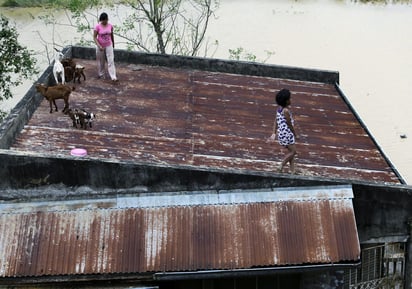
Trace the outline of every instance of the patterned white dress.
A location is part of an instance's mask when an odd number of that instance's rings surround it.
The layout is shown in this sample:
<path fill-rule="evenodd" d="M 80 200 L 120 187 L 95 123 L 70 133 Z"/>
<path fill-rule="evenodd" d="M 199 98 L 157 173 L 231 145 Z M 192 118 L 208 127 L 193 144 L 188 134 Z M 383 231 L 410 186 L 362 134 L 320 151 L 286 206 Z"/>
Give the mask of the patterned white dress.
<path fill-rule="evenodd" d="M 284 115 L 284 111 L 282 107 L 280 107 L 277 111 L 276 117 L 277 127 L 277 131 L 278 141 L 280 145 L 285 146 L 293 144 L 295 144 L 295 137 L 293 133 L 288 126 Z M 291 113 L 289 110 L 292 126 L 294 123 L 294 121 Z"/>

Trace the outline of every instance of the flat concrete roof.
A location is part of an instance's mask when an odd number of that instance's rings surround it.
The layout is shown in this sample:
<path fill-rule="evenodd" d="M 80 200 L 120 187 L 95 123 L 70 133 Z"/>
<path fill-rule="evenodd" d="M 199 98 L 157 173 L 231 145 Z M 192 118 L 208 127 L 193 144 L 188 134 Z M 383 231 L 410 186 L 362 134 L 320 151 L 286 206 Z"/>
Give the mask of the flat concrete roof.
<path fill-rule="evenodd" d="M 65 53 L 86 67 L 87 81 L 78 84 L 70 99 L 70 106 L 88 109 L 97 114 L 93 127 L 87 130 L 72 128 L 70 119 L 59 111 L 50 114 L 48 104 L 32 87 L 0 127 L 0 201 L 11 210 L 18 210 L 17 202 L 41 202 L 79 200 L 74 206 L 106 207 L 117 196 L 146 196 L 169 192 L 185 192 L 202 194 L 213 191 L 218 193 L 225 190 L 243 191 L 261 189 L 276 190 L 281 187 L 325 186 L 348 184 L 352 185 L 354 196 L 353 202 L 361 242 L 383 238 L 403 238 L 409 234 L 409 220 L 411 213 L 411 186 L 401 185 L 402 180 L 339 89 L 339 74 L 334 72 L 233 61 L 116 51 L 116 63 L 121 85 L 116 86 L 95 77 L 94 48 L 68 47 Z M 299 134 L 297 166 L 298 174 L 279 174 L 274 170 L 285 153 L 278 144 L 268 144 L 264 141 L 270 135 L 275 115 L 274 95 L 283 87 L 291 89 L 293 94 L 293 110 Z M 88 149 L 88 157 L 72 157 L 69 152 L 74 146 Z M 37 81 L 47 84 L 52 84 L 51 67 Z M 60 110 L 64 104 L 58 101 Z"/>
<path fill-rule="evenodd" d="M 292 91 L 292 107 L 299 138 L 297 142 L 297 175 L 304 177 L 319 177 L 332 179 L 390 183 L 401 183 L 399 177 L 354 113 L 334 83 L 324 83 L 334 78 L 321 77 L 316 81 L 316 77 L 308 76 L 311 81 L 276 77 L 261 76 L 194 69 L 177 65 L 168 66 L 117 61 L 116 66 L 120 85 L 114 85 L 108 80 L 96 78 L 96 62 L 90 59 L 90 49 L 86 54 L 78 53 L 75 61 L 84 66 L 87 79 L 80 84 L 70 84 L 76 87 L 69 98 L 70 107 L 89 110 L 97 115 L 92 128 L 84 129 L 74 128 L 69 117 L 61 112 L 63 101 L 57 100 L 60 111 L 49 113 L 49 103 L 36 92 L 32 91 L 41 103 L 33 109 L 33 114 L 11 143 L 8 152 L 42 157 L 74 159 L 70 154 L 72 148 L 85 148 L 89 154 L 83 158 L 104 162 L 120 162 L 146 165 L 182 167 L 225 172 L 255 173 L 266 173 L 274 176 L 279 175 L 276 171 L 286 152 L 279 144 L 266 142 L 272 131 L 275 114 L 275 94 L 284 87 Z M 40 78 L 40 82 L 51 82 L 50 74 Z M 267 70 L 271 66 L 262 66 Z M 308 75 L 312 74 L 302 69 Z"/>

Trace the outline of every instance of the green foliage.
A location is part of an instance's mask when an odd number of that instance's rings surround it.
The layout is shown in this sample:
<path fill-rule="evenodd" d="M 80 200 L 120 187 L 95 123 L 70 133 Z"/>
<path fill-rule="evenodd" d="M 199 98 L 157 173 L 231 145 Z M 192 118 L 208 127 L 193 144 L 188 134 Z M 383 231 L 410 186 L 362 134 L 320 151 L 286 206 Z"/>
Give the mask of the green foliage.
<path fill-rule="evenodd" d="M 82 0 L 53 0 L 55 1 L 51 1 L 51 2 L 55 8 L 62 8 L 67 9 L 73 13 L 81 13 L 85 11 L 87 9 L 96 7 L 99 8 L 103 6 L 104 5 L 108 6 L 112 6 L 113 5 L 113 1 L 96 0 L 90 0 L 86 1 Z"/>
<path fill-rule="evenodd" d="M 3 4 L 2 6 L 7 7 L 34 7 L 42 5 L 48 3 L 50 0 L 27 0 L 6 0 Z"/>
<path fill-rule="evenodd" d="M 37 73 L 36 67 L 35 66 L 36 62 L 31 53 L 27 48 L 20 45 L 17 40 L 18 34 L 15 27 L 10 26 L 8 19 L 0 14 L 0 101 L 11 98 L 12 96 L 11 88 L 22 83 L 22 80 L 30 77 Z"/>
<path fill-rule="evenodd" d="M 0 110 L 0 123 L 1 123 L 3 119 L 7 116 L 7 113 L 3 111 Z"/>
<path fill-rule="evenodd" d="M 262 60 L 257 59 L 257 56 L 250 52 L 246 50 L 242 47 L 239 47 L 235 49 L 229 49 L 229 59 L 238 61 L 243 60 L 241 61 L 258 62 L 264 63 L 276 52 L 270 51 L 265 50 L 266 55 L 266 59 Z"/>
<path fill-rule="evenodd" d="M 237 60 L 237 61 L 241 60 L 252 61 L 252 62 L 256 61 L 257 56 L 249 52 L 245 51 L 245 49 L 241 47 L 239 47 L 235 49 L 229 49 L 229 59 L 233 60 Z"/>

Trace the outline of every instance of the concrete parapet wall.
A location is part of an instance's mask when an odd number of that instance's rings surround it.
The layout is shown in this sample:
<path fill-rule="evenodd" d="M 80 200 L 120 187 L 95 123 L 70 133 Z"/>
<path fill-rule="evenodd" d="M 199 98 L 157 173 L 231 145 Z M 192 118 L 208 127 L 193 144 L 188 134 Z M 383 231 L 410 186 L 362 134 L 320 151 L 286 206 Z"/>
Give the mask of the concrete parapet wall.
<path fill-rule="evenodd" d="M 34 86 L 35 82 L 30 88 L 25 95 L 17 104 L 11 111 L 9 115 L 0 124 L 0 149 L 7 149 L 11 146 L 15 139 L 17 135 L 23 128 L 25 124 L 27 124 L 31 117 L 38 107 L 43 99 L 43 97 L 36 90 Z M 54 79 L 52 81 L 53 70 L 53 66 L 49 65 L 36 82 L 37 83 L 42 83 L 48 85 L 53 85 Z M 66 47 L 63 51 L 66 56 L 71 55 L 71 49 Z"/>
<path fill-rule="evenodd" d="M 316 82 L 332 84 L 339 83 L 339 73 L 335 71 L 320 70 L 286 66 L 263 64 L 252 62 L 195 57 L 146 53 L 122 50 L 115 50 L 115 61 L 137 64 L 142 64 L 158 66 L 163 66 L 211 71 L 218 72 L 258 76 L 278 78 Z M 72 46 L 72 58 L 95 59 L 95 48 Z"/>
<path fill-rule="evenodd" d="M 22 130 L 24 126 L 30 119 L 32 115 L 35 111 L 41 102 L 44 97 L 37 93 L 35 88 L 36 87 L 32 86 L 25 95 L 11 111 L 10 113 L 4 120 L 0 125 L 0 149 L 5 149 L 9 148 L 14 141 L 18 133 Z M 48 67 L 39 79 L 38 82 L 43 82 L 47 83 L 50 75 L 52 74 L 52 67 Z"/>

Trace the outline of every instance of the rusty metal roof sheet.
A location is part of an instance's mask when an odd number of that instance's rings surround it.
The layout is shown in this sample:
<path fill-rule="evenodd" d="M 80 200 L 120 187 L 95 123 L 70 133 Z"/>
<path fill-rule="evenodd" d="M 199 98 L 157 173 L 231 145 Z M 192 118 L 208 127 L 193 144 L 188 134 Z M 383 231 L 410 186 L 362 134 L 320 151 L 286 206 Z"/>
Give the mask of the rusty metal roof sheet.
<path fill-rule="evenodd" d="M 167 200 L 164 207 L 131 205 L 130 201 L 111 209 L 87 209 L 60 211 L 46 210 L 35 212 L 0 214 L 0 277 L 12 277 L 128 273 L 183 272 L 219 269 L 235 269 L 312 264 L 335 264 L 341 262 L 353 262 L 359 260 L 360 250 L 352 202 L 352 193 L 350 188 L 299 188 L 300 192 L 283 190 L 277 192 L 267 191 L 226 192 L 219 202 L 207 200 L 203 194 L 190 195 L 187 202 L 177 206 Z M 255 195 L 258 201 L 250 201 Z M 153 196 L 161 201 L 162 196 Z M 130 207 L 121 208 L 127 203 Z M 197 204 L 193 199 L 199 199 Z"/>
<path fill-rule="evenodd" d="M 235 170 L 259 172 L 275 172 L 286 151 L 278 145 L 265 142 L 271 133 L 275 115 L 274 96 L 280 88 L 289 88 L 292 92 L 292 108 L 300 137 L 297 144 L 297 170 L 299 175 L 374 182 L 400 183 L 399 178 L 369 135 L 340 95 L 334 85 L 321 83 L 185 69 L 142 65 L 137 66 L 124 63 L 116 63 L 120 85 L 114 86 L 109 81 L 94 78 L 95 61 L 75 59 L 86 67 L 87 80 L 77 85 L 70 98 L 70 107 L 83 108 L 98 114 L 93 129 L 84 130 L 73 128 L 69 117 L 60 112 L 49 114 L 49 104 L 44 99 L 10 149 L 35 154 L 70 156 L 70 150 L 75 147 L 87 148 L 89 158 L 153 164 L 180 165 L 225 170 Z M 63 104 L 57 101 L 61 109 Z"/>

